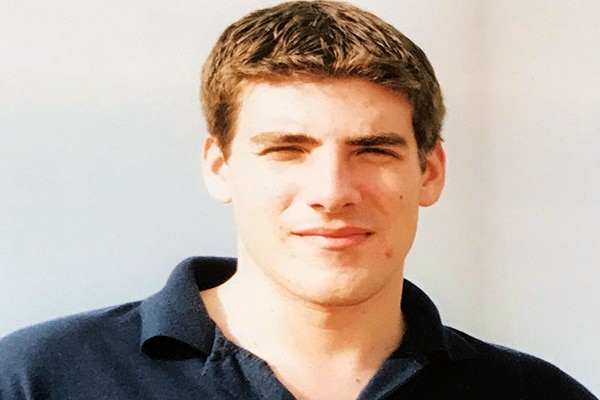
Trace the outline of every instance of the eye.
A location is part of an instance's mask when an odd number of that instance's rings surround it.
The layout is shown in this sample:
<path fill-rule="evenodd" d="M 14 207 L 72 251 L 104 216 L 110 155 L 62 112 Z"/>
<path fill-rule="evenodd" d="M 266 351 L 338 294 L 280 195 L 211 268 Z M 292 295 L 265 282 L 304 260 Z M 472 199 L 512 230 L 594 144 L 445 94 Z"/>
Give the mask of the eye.
<path fill-rule="evenodd" d="M 284 153 L 288 152 L 293 153 L 299 152 L 298 153 L 304 152 L 304 149 L 298 146 L 273 146 L 275 147 L 270 147 L 265 149 L 260 152 L 260 154 L 280 153 Z"/>
<path fill-rule="evenodd" d="M 285 161 L 289 160 L 296 159 L 302 156 L 306 153 L 305 149 L 299 146 L 289 146 L 275 146 L 266 148 L 259 152 L 259 156 L 267 156 L 272 159 L 280 161 Z"/>
<path fill-rule="evenodd" d="M 386 156 L 395 158 L 400 159 L 400 155 L 396 152 L 390 149 L 379 147 L 366 147 L 358 150 L 357 154 L 365 154 L 377 156 Z"/>

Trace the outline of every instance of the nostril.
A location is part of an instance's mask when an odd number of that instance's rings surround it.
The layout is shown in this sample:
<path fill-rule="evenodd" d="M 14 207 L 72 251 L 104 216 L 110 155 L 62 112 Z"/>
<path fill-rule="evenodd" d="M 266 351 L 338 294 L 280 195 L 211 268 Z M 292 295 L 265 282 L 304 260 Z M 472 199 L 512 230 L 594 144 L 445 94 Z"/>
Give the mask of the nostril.
<path fill-rule="evenodd" d="M 333 214 L 341 212 L 356 205 L 359 202 L 339 202 L 332 201 L 328 202 L 323 202 L 313 203 L 309 205 L 317 211 L 329 214 Z"/>

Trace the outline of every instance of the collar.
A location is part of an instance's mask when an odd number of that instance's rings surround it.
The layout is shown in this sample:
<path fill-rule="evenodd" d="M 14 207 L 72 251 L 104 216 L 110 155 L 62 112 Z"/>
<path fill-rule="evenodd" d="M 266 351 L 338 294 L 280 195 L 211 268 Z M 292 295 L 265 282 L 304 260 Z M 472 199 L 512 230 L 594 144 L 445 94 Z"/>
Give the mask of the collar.
<path fill-rule="evenodd" d="M 437 308 L 428 295 L 411 282 L 405 279 L 403 287 L 401 306 L 407 325 L 407 329 L 401 345 L 398 350 L 424 354 L 429 357 L 434 354 L 444 355 L 451 360 L 460 360 L 474 357 L 477 353 L 473 346 L 454 330 L 443 325 Z"/>
<path fill-rule="evenodd" d="M 191 257 L 181 262 L 173 271 L 163 289 L 140 304 L 141 326 L 141 349 L 150 356 L 157 358 L 179 359 L 197 357 L 207 357 L 211 353 L 215 335 L 215 323 L 210 319 L 198 291 L 215 287 L 227 281 L 236 271 L 236 259 L 215 257 Z M 429 297 L 420 288 L 405 279 L 401 307 L 407 326 L 405 337 L 397 352 L 419 354 L 428 358 L 433 354 L 445 354 L 450 360 L 458 360 L 473 357 L 476 353 L 473 347 L 451 329 L 443 326 L 437 309 Z"/>
<path fill-rule="evenodd" d="M 142 350 L 151 357 L 162 358 L 188 358 L 200 356 L 207 357 L 210 353 L 213 345 L 215 330 L 215 325 L 208 315 L 200 296 L 199 291 L 218 286 L 228 280 L 236 272 L 236 260 L 232 258 L 204 257 L 191 257 L 181 262 L 172 272 L 166 284 L 162 290 L 142 302 L 140 306 L 141 324 L 141 342 Z"/>

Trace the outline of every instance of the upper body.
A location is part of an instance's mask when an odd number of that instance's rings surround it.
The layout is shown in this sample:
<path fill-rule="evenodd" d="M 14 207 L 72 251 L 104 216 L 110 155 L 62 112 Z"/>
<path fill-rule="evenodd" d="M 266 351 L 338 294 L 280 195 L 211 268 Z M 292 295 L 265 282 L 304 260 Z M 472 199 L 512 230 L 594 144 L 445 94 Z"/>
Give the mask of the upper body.
<path fill-rule="evenodd" d="M 440 88 L 430 62 L 420 48 L 390 25 L 375 16 L 341 1 L 296 1 L 253 12 L 224 30 L 202 70 L 202 101 L 208 132 L 203 151 L 205 183 L 215 199 L 232 204 L 237 230 L 237 271 L 226 279 L 186 286 L 185 302 L 178 301 L 179 292 L 168 290 L 157 297 L 170 304 L 168 325 L 151 310 L 156 298 L 106 311 L 94 316 L 68 319 L 13 335 L 4 342 L 5 389 L 33 396 L 76 398 L 77 393 L 102 393 L 107 398 L 203 396 L 207 398 L 268 398 L 333 399 L 382 398 L 391 390 L 404 398 L 594 398 L 569 378 L 540 360 L 495 347 L 441 326 L 432 305 L 404 281 L 404 263 L 415 236 L 420 208 L 436 203 L 445 184 L 445 156 L 440 133 L 445 110 Z"/>
<path fill-rule="evenodd" d="M 165 287 L 158 293 L 142 301 L 68 317 L 21 330 L 0 340 L 0 400 L 71 399 L 127 400 L 141 399 L 294 399 L 293 395 L 276 377 L 265 361 L 228 340 L 207 313 L 199 292 L 218 285 L 229 278 L 236 268 L 234 259 L 192 258 L 181 263 L 174 271 Z M 360 395 L 359 399 L 536 399 L 595 399 L 585 389 L 555 367 L 537 358 L 483 342 L 454 329 L 443 326 L 435 307 L 425 294 L 409 282 L 405 282 L 401 306 L 407 328 L 401 345 L 392 352 Z M 318 380 L 319 384 L 333 391 L 342 389 L 325 380 Z"/>

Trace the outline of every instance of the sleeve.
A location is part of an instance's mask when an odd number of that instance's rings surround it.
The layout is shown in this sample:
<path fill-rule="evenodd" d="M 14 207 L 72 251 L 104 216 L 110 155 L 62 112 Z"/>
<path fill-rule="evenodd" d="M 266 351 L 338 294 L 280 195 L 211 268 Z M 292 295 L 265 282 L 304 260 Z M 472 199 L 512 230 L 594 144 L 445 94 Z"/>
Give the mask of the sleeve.
<path fill-rule="evenodd" d="M 64 324 L 50 321 L 32 326 L 19 330 L 0 339 L 0 400 L 31 400 L 66 399 L 71 397 L 61 389 L 61 379 L 70 368 L 70 359 L 62 356 L 69 352 L 69 341 Z"/>
<path fill-rule="evenodd" d="M 598 398 L 572 377 L 554 365 L 538 359 L 529 366 L 526 370 L 525 377 L 533 385 L 524 385 L 525 397 L 523 398 L 530 399 L 565 400 L 598 400 Z"/>
<path fill-rule="evenodd" d="M 31 352 L 31 347 L 27 346 L 25 339 L 27 335 L 23 335 L 22 332 L 16 332 L 0 340 L 0 400 L 31 400 L 42 397 L 37 395 L 36 386 L 34 376 L 36 367 L 31 362 Z"/>

